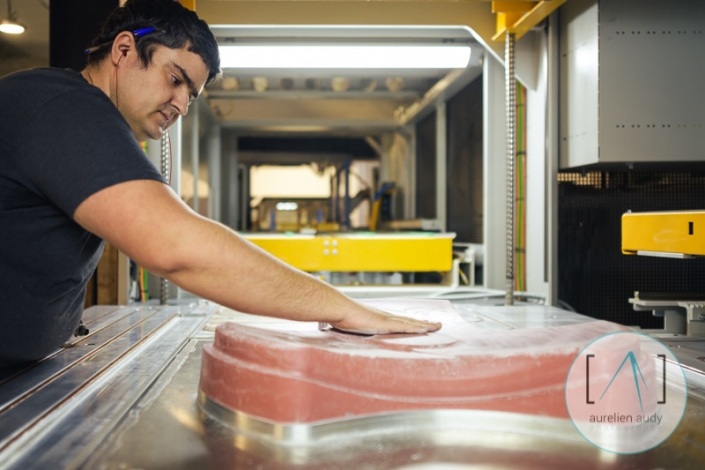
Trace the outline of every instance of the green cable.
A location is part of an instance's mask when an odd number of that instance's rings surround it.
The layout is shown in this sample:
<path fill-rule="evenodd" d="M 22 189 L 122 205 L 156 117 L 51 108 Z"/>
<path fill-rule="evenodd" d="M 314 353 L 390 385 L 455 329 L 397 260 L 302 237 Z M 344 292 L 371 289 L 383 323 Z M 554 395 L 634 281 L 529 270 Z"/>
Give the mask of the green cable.
<path fill-rule="evenodd" d="M 516 104 L 517 108 L 517 127 L 516 131 L 517 141 L 515 158 L 517 179 L 516 183 L 517 187 L 517 197 L 515 201 L 517 208 L 515 224 L 516 228 L 515 253 L 517 254 L 516 258 L 516 271 L 515 275 L 516 281 L 515 288 L 520 291 L 521 279 L 521 255 L 519 250 L 516 249 L 520 247 L 521 239 L 521 225 L 519 222 L 521 219 L 520 210 L 521 212 L 521 167 L 520 163 L 521 149 L 521 113 L 519 112 L 521 108 L 521 101 L 520 86 L 517 81 L 517 100 Z"/>
<path fill-rule="evenodd" d="M 524 89 L 521 85 L 518 89 L 521 97 L 521 111 L 519 114 L 519 121 L 521 126 L 519 135 L 521 136 L 519 143 L 521 147 L 520 161 L 521 173 L 521 179 L 519 183 L 521 198 L 520 206 L 521 210 L 519 214 L 521 218 L 521 222 L 519 230 L 521 234 L 521 272 L 519 277 L 522 282 L 518 290 L 525 291 L 526 249 L 526 231 L 524 225 L 526 221 L 526 206 L 525 202 L 526 196 L 526 189 L 524 182 L 526 175 L 524 171 L 526 158 L 526 148 L 524 145 L 525 131 L 524 133 L 526 103 L 524 101 Z"/>
<path fill-rule="evenodd" d="M 517 165 L 517 177 L 518 201 L 517 208 L 517 247 L 519 251 L 517 258 L 517 271 L 516 275 L 517 281 L 517 290 L 524 290 L 524 252 L 525 234 L 523 229 L 524 211 L 524 183 L 523 162 L 525 157 L 524 148 L 524 104 L 523 87 L 517 82 L 517 117 L 517 154 L 516 159 Z"/>
<path fill-rule="evenodd" d="M 144 291 L 145 301 L 149 300 L 148 279 L 148 273 L 146 269 L 143 269 L 143 275 L 142 273 L 143 279 L 143 285 Z"/>

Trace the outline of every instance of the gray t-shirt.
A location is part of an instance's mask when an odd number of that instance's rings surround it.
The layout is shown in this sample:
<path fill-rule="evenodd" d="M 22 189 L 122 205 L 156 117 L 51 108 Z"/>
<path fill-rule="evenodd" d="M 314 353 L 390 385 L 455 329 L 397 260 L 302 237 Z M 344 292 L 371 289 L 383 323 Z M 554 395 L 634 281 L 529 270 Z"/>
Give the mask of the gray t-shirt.
<path fill-rule="evenodd" d="M 59 347 L 71 336 L 81 319 L 87 282 L 93 273 L 102 252 L 103 241 L 78 225 L 73 219 L 74 211 L 86 198 L 103 189 L 121 182 L 143 179 L 165 181 L 147 158 L 121 114 L 102 91 L 86 82 L 78 72 L 60 69 L 41 68 L 12 74 L 0 80 L 0 366 L 44 357 Z"/>

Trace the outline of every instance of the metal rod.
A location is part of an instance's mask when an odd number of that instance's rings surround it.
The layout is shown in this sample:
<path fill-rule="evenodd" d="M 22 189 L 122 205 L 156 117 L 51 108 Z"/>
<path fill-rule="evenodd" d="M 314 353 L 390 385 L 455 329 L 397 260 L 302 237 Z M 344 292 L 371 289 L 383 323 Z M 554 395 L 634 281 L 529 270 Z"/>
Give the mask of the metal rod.
<path fill-rule="evenodd" d="M 171 172 L 170 145 L 168 133 L 168 130 L 165 130 L 162 135 L 161 142 L 161 172 L 165 180 L 170 183 L 171 179 Z M 161 305 L 166 305 L 168 298 L 168 282 L 163 276 L 160 280 L 160 288 L 159 293 Z"/>
<path fill-rule="evenodd" d="M 514 63 L 515 43 L 515 34 L 507 31 L 505 39 L 505 83 L 506 105 L 507 149 L 507 175 L 506 202 L 507 206 L 506 213 L 506 286 L 505 305 L 514 305 L 514 230 L 515 196 L 514 181 L 515 143 L 516 83 Z"/>

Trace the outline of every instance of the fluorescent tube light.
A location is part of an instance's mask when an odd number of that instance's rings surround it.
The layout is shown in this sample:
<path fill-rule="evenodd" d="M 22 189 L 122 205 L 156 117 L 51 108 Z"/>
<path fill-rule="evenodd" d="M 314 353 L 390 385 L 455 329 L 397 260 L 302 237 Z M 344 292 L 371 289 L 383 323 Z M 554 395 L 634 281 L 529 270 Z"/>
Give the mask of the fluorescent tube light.
<path fill-rule="evenodd" d="M 423 68 L 442 69 L 465 68 L 469 62 L 471 50 L 469 46 L 414 46 L 338 45 L 302 46 L 296 45 L 228 45 L 219 47 L 222 68 L 281 68 L 300 69 L 304 68 L 317 69 L 419 69 Z"/>

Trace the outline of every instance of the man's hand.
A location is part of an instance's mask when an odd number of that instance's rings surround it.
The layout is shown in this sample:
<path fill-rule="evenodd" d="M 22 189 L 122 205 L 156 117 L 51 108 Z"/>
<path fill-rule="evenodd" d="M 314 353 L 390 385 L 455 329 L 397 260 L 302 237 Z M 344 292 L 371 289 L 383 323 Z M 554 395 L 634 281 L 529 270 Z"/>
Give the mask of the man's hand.
<path fill-rule="evenodd" d="M 329 323 L 333 328 L 347 332 L 372 335 L 376 334 L 407 333 L 420 334 L 437 331 L 442 327 L 441 323 L 424 321 L 402 316 L 393 315 L 378 309 L 361 305 L 360 309 L 346 315 L 342 320 Z"/>

